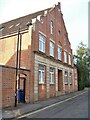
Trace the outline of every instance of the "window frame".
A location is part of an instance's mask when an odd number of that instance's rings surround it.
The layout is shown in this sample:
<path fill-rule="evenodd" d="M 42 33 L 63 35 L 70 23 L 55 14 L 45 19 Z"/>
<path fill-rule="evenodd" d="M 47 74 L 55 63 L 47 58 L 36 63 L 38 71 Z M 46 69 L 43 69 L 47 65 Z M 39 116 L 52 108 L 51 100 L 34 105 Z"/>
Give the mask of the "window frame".
<path fill-rule="evenodd" d="M 44 35 L 40 33 L 39 34 L 39 51 L 43 52 L 44 54 L 45 52 L 45 43 L 46 39 Z"/>
<path fill-rule="evenodd" d="M 50 69 L 51 71 L 50 71 L 50 84 L 54 84 L 54 77 L 55 75 L 54 75 L 55 69 L 53 67 L 50 67 Z M 52 69 L 52 70 L 51 69 Z"/>
<path fill-rule="evenodd" d="M 73 82 L 72 73 L 70 71 L 69 76 L 70 84 L 74 83 Z"/>
<path fill-rule="evenodd" d="M 44 84 L 45 83 L 45 65 L 39 64 L 39 69 L 38 69 L 38 78 L 39 78 L 39 84 Z M 40 69 L 41 66 L 43 66 L 44 69 Z M 39 78 L 39 75 L 40 75 L 40 78 Z M 41 73 L 39 74 L 39 73 Z M 44 79 L 43 79 L 44 78 Z"/>
<path fill-rule="evenodd" d="M 70 66 L 71 64 L 71 56 L 72 55 L 68 54 L 68 60 Z"/>
<path fill-rule="evenodd" d="M 58 46 L 58 60 L 62 60 L 62 48 Z M 59 49 L 61 50 L 59 51 Z M 61 57 L 59 58 L 59 57 Z M 60 55 L 60 56 L 59 55 Z"/>
<path fill-rule="evenodd" d="M 64 62 L 67 63 L 67 53 L 68 52 L 64 51 Z"/>
<path fill-rule="evenodd" d="M 54 42 L 53 42 L 50 40 L 50 56 L 54 57 Z M 52 53 L 53 50 L 53 53 Z M 53 44 L 51 45 L 51 44 Z M 53 46 L 52 45 L 53 45 Z"/>
<path fill-rule="evenodd" d="M 68 71 L 66 71 L 65 70 L 64 75 L 64 83 L 67 84 L 68 84 Z M 66 75 L 65 73 L 65 71 L 67 73 Z"/>
<path fill-rule="evenodd" d="M 53 34 L 54 33 L 53 30 L 53 20 L 50 20 L 50 33 Z"/>

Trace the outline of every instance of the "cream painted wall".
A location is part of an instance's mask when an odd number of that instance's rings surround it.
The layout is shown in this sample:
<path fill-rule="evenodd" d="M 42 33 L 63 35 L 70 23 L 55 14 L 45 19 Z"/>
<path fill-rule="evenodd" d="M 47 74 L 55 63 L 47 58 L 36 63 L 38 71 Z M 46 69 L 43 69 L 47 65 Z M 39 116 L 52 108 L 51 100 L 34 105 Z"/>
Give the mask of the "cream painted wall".
<path fill-rule="evenodd" d="M 16 52 L 17 42 L 18 36 L 17 35 L 13 35 L 15 36 L 6 37 L 0 40 L 0 64 L 2 65 L 6 65 L 7 63 Z M 27 50 L 29 45 L 30 45 L 30 40 L 29 33 L 27 32 L 25 33 L 23 33 L 22 36 L 21 41 L 22 39 L 22 44 L 21 49 L 23 50 Z M 15 56 L 14 59 L 16 59 Z"/>

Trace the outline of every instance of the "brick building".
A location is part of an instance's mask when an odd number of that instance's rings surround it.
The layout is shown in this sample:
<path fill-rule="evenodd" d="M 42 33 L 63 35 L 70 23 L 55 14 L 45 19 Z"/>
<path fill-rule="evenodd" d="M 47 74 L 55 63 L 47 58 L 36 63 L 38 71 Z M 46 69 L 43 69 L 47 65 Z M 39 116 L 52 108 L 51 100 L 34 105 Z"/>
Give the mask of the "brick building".
<path fill-rule="evenodd" d="M 78 91 L 78 74 L 77 67 L 74 63 L 74 91 Z"/>
<path fill-rule="evenodd" d="M 16 67 L 17 45 L 18 38 L 19 40 L 18 64 L 18 71 L 17 88 L 24 89 L 24 99 L 26 103 L 41 100 L 52 97 L 67 93 L 74 92 L 74 68 L 72 51 L 70 42 L 68 36 L 68 32 L 67 32 L 62 13 L 60 3 L 57 3 L 59 4 L 52 7 L 32 14 L 22 17 L 16 19 L 2 24 L 0 28 L 0 32 L 3 32 L 0 36 L 0 46 L 2 46 L 0 49 L 1 54 L 0 55 L 0 69 L 2 73 L 2 103 L 3 107 L 9 106 L 13 106 L 15 102 L 15 95 L 16 75 Z"/>

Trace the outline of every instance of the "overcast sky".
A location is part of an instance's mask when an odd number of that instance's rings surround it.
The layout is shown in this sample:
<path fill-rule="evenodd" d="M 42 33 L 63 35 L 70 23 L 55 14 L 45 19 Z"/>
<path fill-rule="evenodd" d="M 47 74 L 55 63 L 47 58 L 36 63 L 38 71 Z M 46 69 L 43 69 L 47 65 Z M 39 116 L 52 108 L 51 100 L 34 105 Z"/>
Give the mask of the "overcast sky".
<path fill-rule="evenodd" d="M 88 4 L 89 0 L 0 0 L 0 23 L 1 23 L 17 18 L 34 12 L 45 9 L 51 7 L 55 4 L 58 4 L 58 2 L 61 2 L 61 9 L 63 14 L 66 27 L 67 31 L 68 31 L 69 39 L 71 43 L 71 47 L 72 47 L 74 54 L 76 50 L 78 45 L 82 40 L 84 44 L 88 44 Z"/>

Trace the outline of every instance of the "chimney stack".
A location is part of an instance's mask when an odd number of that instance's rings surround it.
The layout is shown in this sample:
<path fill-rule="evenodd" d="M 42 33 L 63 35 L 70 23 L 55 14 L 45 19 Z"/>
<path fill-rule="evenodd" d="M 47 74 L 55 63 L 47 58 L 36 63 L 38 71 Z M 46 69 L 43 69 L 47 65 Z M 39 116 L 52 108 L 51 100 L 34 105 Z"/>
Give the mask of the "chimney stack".
<path fill-rule="evenodd" d="M 58 2 L 58 7 L 61 11 L 61 4 L 62 3 Z"/>

